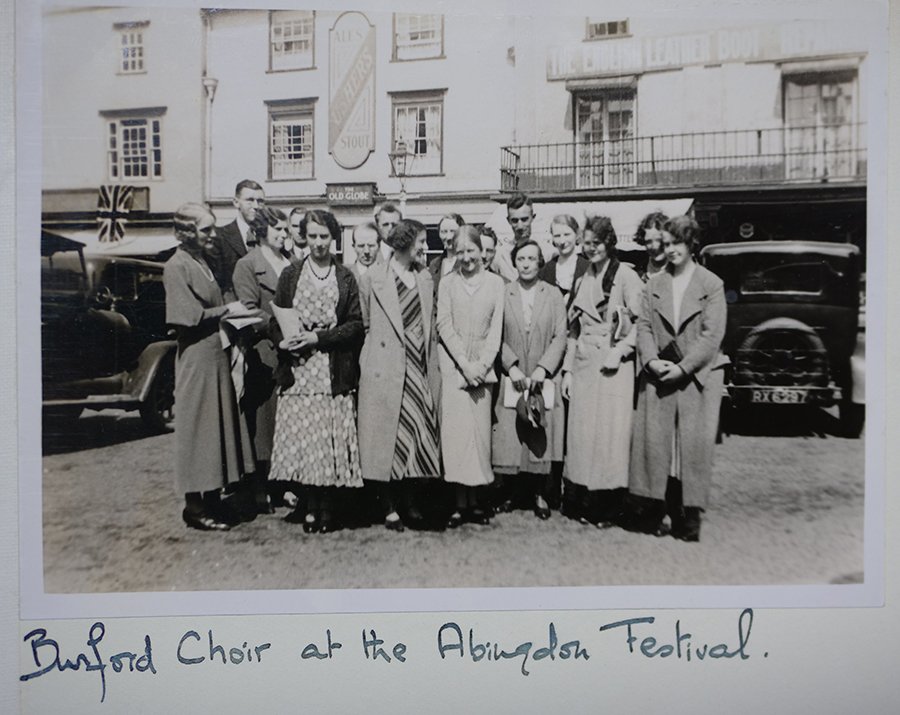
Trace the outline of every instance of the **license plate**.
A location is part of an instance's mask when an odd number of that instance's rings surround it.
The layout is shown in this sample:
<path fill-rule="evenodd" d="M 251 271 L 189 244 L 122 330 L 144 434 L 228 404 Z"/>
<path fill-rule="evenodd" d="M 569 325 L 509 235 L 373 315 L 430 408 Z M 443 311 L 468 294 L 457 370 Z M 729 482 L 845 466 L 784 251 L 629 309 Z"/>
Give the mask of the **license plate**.
<path fill-rule="evenodd" d="M 807 391 L 783 388 L 777 388 L 768 390 L 754 389 L 751 393 L 751 403 L 780 404 L 806 404 L 809 394 Z"/>

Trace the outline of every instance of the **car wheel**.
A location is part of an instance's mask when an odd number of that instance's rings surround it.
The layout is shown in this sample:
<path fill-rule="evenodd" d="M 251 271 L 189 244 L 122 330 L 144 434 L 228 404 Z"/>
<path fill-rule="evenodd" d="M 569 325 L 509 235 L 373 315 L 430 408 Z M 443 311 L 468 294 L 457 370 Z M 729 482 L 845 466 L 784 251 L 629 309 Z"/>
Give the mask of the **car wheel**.
<path fill-rule="evenodd" d="M 140 414 L 145 424 L 154 432 L 170 432 L 174 430 L 174 417 L 175 367 L 174 350 L 163 358 L 157 370 L 146 399 L 140 406 Z"/>
<path fill-rule="evenodd" d="M 845 400 L 840 403 L 839 408 L 839 418 L 841 430 L 844 436 L 850 438 L 859 438 L 863 430 L 865 419 L 865 405 Z"/>

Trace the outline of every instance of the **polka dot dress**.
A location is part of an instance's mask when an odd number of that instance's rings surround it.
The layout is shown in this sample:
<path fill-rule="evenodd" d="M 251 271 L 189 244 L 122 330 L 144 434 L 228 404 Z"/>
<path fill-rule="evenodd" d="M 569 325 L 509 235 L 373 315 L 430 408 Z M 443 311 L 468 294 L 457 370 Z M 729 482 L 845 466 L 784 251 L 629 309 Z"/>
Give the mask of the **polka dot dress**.
<path fill-rule="evenodd" d="M 354 400 L 352 395 L 332 396 L 328 354 L 314 349 L 310 354 L 300 357 L 293 369 L 294 384 L 278 396 L 270 479 L 293 481 L 312 486 L 363 486 L 359 459 Z M 336 325 L 336 308 L 338 300 L 338 288 L 334 272 L 324 281 L 314 277 L 306 264 L 299 278 L 293 304 L 300 314 L 302 324 L 306 330 L 330 329 Z"/>

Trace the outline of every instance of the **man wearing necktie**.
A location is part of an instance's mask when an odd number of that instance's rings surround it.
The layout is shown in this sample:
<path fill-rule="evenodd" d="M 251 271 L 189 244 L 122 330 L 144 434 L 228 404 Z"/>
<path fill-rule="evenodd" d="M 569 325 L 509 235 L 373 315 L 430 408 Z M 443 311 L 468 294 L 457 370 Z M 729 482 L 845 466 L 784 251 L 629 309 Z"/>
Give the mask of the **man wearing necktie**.
<path fill-rule="evenodd" d="M 257 182 L 245 178 L 236 185 L 233 204 L 238 210 L 238 215 L 234 221 L 216 230 L 216 236 L 212 255 L 215 278 L 220 287 L 226 302 L 235 300 L 235 296 L 232 279 L 235 263 L 257 244 L 251 232 L 250 225 L 256 217 L 257 209 L 265 204 L 264 190 Z"/>

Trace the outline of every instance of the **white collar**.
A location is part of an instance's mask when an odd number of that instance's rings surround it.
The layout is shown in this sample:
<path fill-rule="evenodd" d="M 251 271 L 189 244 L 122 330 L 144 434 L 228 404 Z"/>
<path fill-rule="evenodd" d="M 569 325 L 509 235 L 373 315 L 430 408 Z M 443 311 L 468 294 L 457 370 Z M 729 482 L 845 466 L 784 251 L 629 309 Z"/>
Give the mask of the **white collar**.
<path fill-rule="evenodd" d="M 236 219 L 236 221 L 240 234 L 242 240 L 246 246 L 247 242 L 249 239 L 248 235 L 250 231 L 250 227 L 243 218 L 241 214 L 239 213 Z"/>

